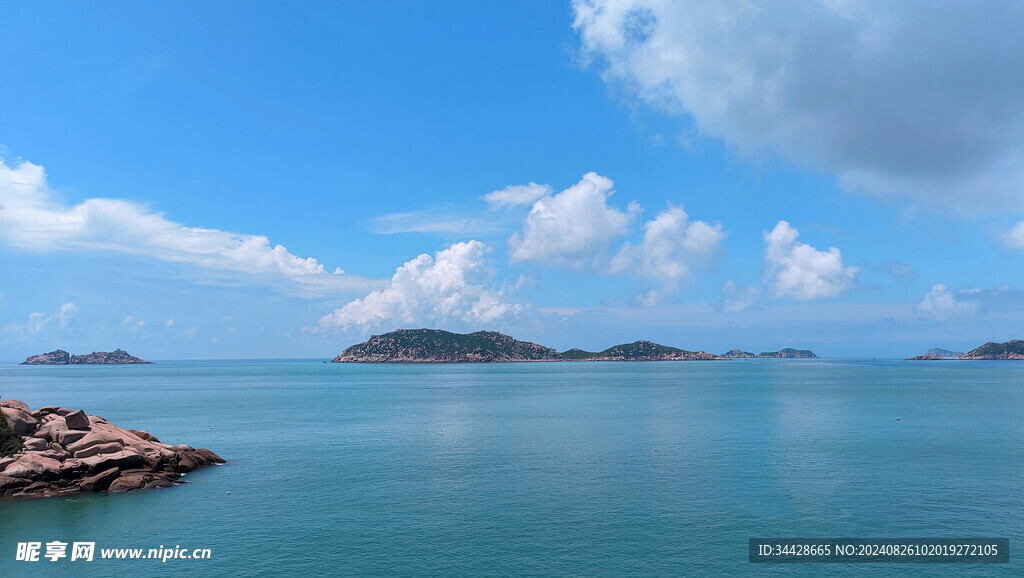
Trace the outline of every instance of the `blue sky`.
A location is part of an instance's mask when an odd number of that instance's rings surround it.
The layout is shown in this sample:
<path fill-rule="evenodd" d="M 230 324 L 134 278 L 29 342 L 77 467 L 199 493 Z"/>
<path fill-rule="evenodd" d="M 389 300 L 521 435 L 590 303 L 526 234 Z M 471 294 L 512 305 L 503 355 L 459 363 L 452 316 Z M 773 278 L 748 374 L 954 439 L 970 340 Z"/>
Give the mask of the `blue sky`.
<path fill-rule="evenodd" d="M 308 3 L 299 8 L 278 3 L 1 3 L 0 132 L 0 360 L 11 361 L 60 347 L 76 353 L 121 348 L 146 358 L 328 357 L 372 334 L 403 327 L 496 330 L 555 347 L 597 349 L 639 339 L 713 352 L 806 347 L 826 356 L 902 357 L 936 346 L 962 350 L 1024 335 L 1024 39 L 1024 6 L 1021 2 L 906 4 L 871 2 L 650 2 Z"/>

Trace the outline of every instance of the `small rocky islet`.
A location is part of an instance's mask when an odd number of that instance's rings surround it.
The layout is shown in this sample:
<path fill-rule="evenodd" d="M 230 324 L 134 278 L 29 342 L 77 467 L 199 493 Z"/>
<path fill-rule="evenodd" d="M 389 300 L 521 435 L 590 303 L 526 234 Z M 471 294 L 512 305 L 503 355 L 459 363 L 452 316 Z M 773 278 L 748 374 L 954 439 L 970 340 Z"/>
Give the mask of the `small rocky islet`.
<path fill-rule="evenodd" d="M 70 365 L 89 364 L 110 365 L 133 364 L 150 364 L 151 362 L 138 358 L 121 349 L 117 349 L 112 352 L 93 352 L 89 354 L 73 355 L 61 349 L 42 354 L 29 356 L 21 365 Z"/>
<path fill-rule="evenodd" d="M 690 351 L 643 340 L 614 346 L 599 352 L 592 352 L 574 348 L 560 353 L 552 348 L 515 339 L 507 335 L 491 331 L 480 331 L 464 334 L 432 329 L 399 329 L 389 333 L 371 336 L 367 341 L 349 347 L 331 361 L 335 363 L 464 363 L 550 361 L 694 361 L 725 360 L 740 357 L 810 358 L 818 357 L 809 350 L 784 349 L 776 352 L 767 352 L 756 355 L 736 349 L 720 356 L 702 351 Z"/>
<path fill-rule="evenodd" d="M 142 489 L 170 487 L 177 483 L 182 475 L 201 467 L 226 462 L 208 449 L 197 449 L 185 444 L 167 444 L 145 431 L 118 427 L 101 417 L 86 414 L 83 410 L 49 406 L 33 411 L 23 402 L 16 400 L 0 400 L 0 410 L 3 418 L 0 422 L 0 497 L 46 497 L 64 495 L 71 492 L 98 492 L 119 493 Z"/>

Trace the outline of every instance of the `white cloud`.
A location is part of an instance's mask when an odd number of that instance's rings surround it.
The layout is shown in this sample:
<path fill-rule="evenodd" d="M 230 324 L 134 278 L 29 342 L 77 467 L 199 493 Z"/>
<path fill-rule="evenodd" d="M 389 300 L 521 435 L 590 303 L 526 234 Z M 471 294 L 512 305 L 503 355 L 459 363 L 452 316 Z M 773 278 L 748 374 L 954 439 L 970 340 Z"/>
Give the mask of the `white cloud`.
<path fill-rule="evenodd" d="M 672 114 L 684 114 L 701 134 L 719 138 L 746 155 L 776 154 L 789 161 L 834 173 L 847 188 L 910 196 L 928 204 L 976 210 L 1023 206 L 1024 159 L 1024 33 L 1024 10 L 1019 2 L 914 2 L 810 0 L 803 2 L 644 0 L 574 0 L 575 22 L 585 61 L 597 62 L 606 83 L 630 96 Z"/>
<path fill-rule="evenodd" d="M 283 278 L 313 292 L 363 290 L 374 283 L 360 278 L 326 274 L 323 266 L 315 258 L 303 258 L 292 254 L 282 245 L 271 246 L 268 237 L 186 226 L 173 222 L 141 205 L 126 200 L 91 198 L 69 208 L 55 200 L 47 185 L 45 169 L 26 160 L 12 167 L 0 158 L 0 238 L 12 246 L 32 250 L 82 250 L 109 251 L 147 256 L 166 261 L 186 263 L 214 270 Z"/>
<path fill-rule="evenodd" d="M 916 306 L 916 310 L 924 316 L 938 320 L 943 320 L 957 316 L 976 312 L 980 306 L 980 294 L 982 290 L 977 288 L 965 290 L 960 290 L 955 292 L 948 290 L 944 284 L 935 284 L 925 296 L 922 302 Z"/>
<path fill-rule="evenodd" d="M 756 286 L 746 286 L 739 283 L 732 279 L 723 284 L 721 301 L 716 308 L 721 311 L 729 313 L 736 313 L 757 308 L 757 297 L 760 292 L 760 288 Z"/>
<path fill-rule="evenodd" d="M 638 204 L 631 202 L 628 214 L 608 205 L 607 200 L 613 193 L 611 180 L 591 171 L 584 175 L 581 181 L 556 195 L 543 197 L 534 203 L 525 221 L 523 235 L 514 234 L 509 238 L 510 258 L 512 262 L 534 261 L 578 268 L 594 266 L 608 254 L 614 240 L 627 234 L 631 222 L 640 209 Z"/>
<path fill-rule="evenodd" d="M 486 194 L 481 198 L 494 208 L 527 205 L 545 196 L 550 194 L 552 189 L 550 185 L 542 185 L 531 182 L 525 185 L 518 185 L 508 186 L 503 189 Z"/>
<path fill-rule="evenodd" d="M 777 297 L 793 297 L 800 300 L 807 300 L 834 296 L 854 286 L 859 272 L 857 267 L 843 265 L 840 250 L 831 246 L 827 252 L 817 250 L 810 245 L 796 242 L 799 232 L 786 221 L 779 221 L 773 230 L 762 234 L 767 246 L 765 251 L 766 279 L 774 285 L 774 292 Z"/>
<path fill-rule="evenodd" d="M 373 232 L 377 234 L 421 233 L 432 234 L 448 234 L 463 235 L 474 234 L 490 230 L 493 225 L 479 218 L 467 216 L 454 216 L 450 214 L 427 212 L 405 212 L 387 214 L 376 217 L 372 220 L 371 225 Z"/>
<path fill-rule="evenodd" d="M 367 327 L 384 323 L 415 324 L 456 320 L 473 323 L 490 323 L 507 315 L 521 311 L 523 306 L 504 302 L 502 293 L 484 287 L 490 274 L 484 263 L 485 244 L 472 240 L 468 242 L 456 243 L 432 256 L 422 254 L 398 268 L 387 287 L 350 302 L 323 317 L 319 322 L 319 330 L 357 326 Z"/>
<path fill-rule="evenodd" d="M 24 337 L 25 335 L 32 336 L 39 334 L 43 330 L 56 324 L 59 329 L 66 329 L 70 327 L 73 318 L 79 310 L 77 306 L 70 302 L 62 304 L 58 310 L 48 316 L 40 312 L 34 312 L 30 314 L 28 320 L 23 324 L 12 323 L 5 327 L 5 331 L 9 333 Z"/>
<path fill-rule="evenodd" d="M 165 322 L 165 326 L 168 327 L 173 327 L 175 324 L 175 320 L 174 318 L 170 318 Z"/>
<path fill-rule="evenodd" d="M 691 277 L 691 263 L 705 261 L 718 250 L 725 235 L 719 222 L 713 225 L 703 221 L 690 221 L 683 207 L 670 204 L 667 208 L 645 224 L 643 238 L 639 244 L 625 243 L 611 261 L 611 272 L 631 272 L 642 277 L 659 281 L 662 288 L 650 292 L 642 299 L 648 304 L 655 304 L 663 299 L 665 294 L 677 288 L 679 283 Z"/>
<path fill-rule="evenodd" d="M 1004 239 L 1008 247 L 1015 249 L 1024 249 L 1024 221 L 1022 221 L 1017 223 L 1017 225 L 1007 233 Z"/>

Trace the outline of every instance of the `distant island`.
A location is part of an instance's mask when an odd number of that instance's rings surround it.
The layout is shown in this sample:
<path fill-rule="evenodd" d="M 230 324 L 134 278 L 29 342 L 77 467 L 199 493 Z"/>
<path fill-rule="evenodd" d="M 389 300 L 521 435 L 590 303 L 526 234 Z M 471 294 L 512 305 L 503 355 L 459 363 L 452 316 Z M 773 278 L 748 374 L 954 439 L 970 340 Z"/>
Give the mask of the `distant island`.
<path fill-rule="evenodd" d="M 701 351 L 690 351 L 642 340 L 614 346 L 599 352 L 591 352 L 576 348 L 559 353 L 555 349 L 529 342 L 520 341 L 498 332 L 482 331 L 466 334 L 430 329 L 399 329 L 389 333 L 371 336 L 369 340 L 349 347 L 331 361 L 335 363 L 465 363 L 543 361 L 695 361 L 732 359 L 729 355 L 720 356 Z M 806 350 L 785 349 L 749 357 L 817 357 L 814 353 Z"/>
<path fill-rule="evenodd" d="M 1024 360 L 1024 341 L 1020 340 L 1011 340 L 1004 343 L 999 343 L 989 342 L 970 351 L 962 355 L 957 359 L 990 360 Z"/>
<path fill-rule="evenodd" d="M 497 332 L 481 331 L 469 334 L 459 334 L 441 330 L 421 329 L 400 329 L 381 335 L 375 335 L 365 342 L 351 346 L 333 359 L 333 363 L 396 363 L 429 362 L 459 363 L 472 362 L 546 361 L 555 361 L 563 359 L 556 350 L 528 342 L 519 341 Z"/>
<path fill-rule="evenodd" d="M 773 352 L 764 352 L 755 354 L 737 349 L 733 349 L 723 354 L 722 357 L 729 358 L 819 358 L 816 354 L 809 350 L 800 350 L 789 348 L 785 348 L 781 350 Z"/>
<path fill-rule="evenodd" d="M 1024 360 L 1024 340 L 1011 340 L 1004 343 L 989 342 L 966 353 L 954 352 L 938 348 L 934 348 L 922 355 L 906 358 L 910 360 L 940 360 L 947 359 L 970 360 Z"/>
<path fill-rule="evenodd" d="M 964 355 L 963 352 L 952 351 L 940 348 L 933 348 L 927 351 L 925 355 L 938 357 L 941 358 L 956 358 Z"/>
<path fill-rule="evenodd" d="M 701 351 L 695 352 L 657 344 L 649 341 L 637 341 L 632 343 L 613 346 L 600 352 L 588 352 L 578 348 L 571 349 L 560 354 L 563 359 L 569 361 L 674 361 L 697 360 L 716 360 L 724 358 Z"/>
<path fill-rule="evenodd" d="M 61 365 L 84 364 L 147 364 L 152 363 L 133 356 L 120 348 L 112 352 L 95 352 L 83 355 L 71 355 L 66 351 L 58 349 L 47 353 L 27 357 L 21 365 Z"/>

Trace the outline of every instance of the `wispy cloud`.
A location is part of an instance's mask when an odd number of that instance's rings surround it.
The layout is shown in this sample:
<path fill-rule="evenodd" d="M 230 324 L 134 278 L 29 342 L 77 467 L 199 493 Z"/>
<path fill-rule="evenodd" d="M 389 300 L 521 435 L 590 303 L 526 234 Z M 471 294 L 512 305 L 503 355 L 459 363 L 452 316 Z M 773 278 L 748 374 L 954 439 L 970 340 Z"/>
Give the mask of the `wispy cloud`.
<path fill-rule="evenodd" d="M 39 312 L 30 313 L 28 320 L 24 324 L 12 323 L 5 327 L 5 332 L 19 338 L 36 336 L 48 328 L 56 327 L 63 330 L 69 328 L 74 317 L 80 309 L 73 303 L 67 302 L 62 304 L 57 311 L 49 315 Z"/>
<path fill-rule="evenodd" d="M 1015 227 L 1005 234 L 1004 241 L 1007 246 L 1013 249 L 1024 249 L 1024 221 L 1022 221 L 1017 223 Z"/>
<path fill-rule="evenodd" d="M 377 234 L 417 233 L 451 235 L 473 235 L 494 230 L 494 224 L 482 218 L 470 216 L 461 216 L 443 212 L 414 211 L 412 212 L 390 213 L 373 218 L 371 222 L 372 231 Z"/>
<path fill-rule="evenodd" d="M 531 182 L 525 185 L 512 185 L 500 190 L 494 191 L 483 196 L 482 199 L 488 203 L 492 208 L 511 207 L 524 205 L 528 205 L 545 196 L 550 194 L 552 189 L 550 185 L 542 185 Z"/>
<path fill-rule="evenodd" d="M 273 281 L 286 281 L 297 287 L 296 293 L 351 292 L 374 286 L 375 282 L 355 276 L 328 274 L 315 258 L 303 258 L 290 253 L 282 244 L 271 245 L 268 237 L 181 225 L 144 206 L 127 200 L 92 198 L 73 206 L 66 206 L 54 199 L 48 187 L 44 167 L 25 161 L 10 166 L 0 158 L 0 238 L 11 246 L 36 251 L 76 250 L 81 251 L 105 251 L 147 256 L 169 262 L 186 263 L 207 269 Z"/>
<path fill-rule="evenodd" d="M 757 309 L 757 298 L 760 292 L 760 287 L 756 286 L 746 286 L 739 283 L 732 279 L 730 279 L 723 284 L 721 301 L 714 307 L 718 310 L 728 313 L 737 313 L 749 310 Z"/>

